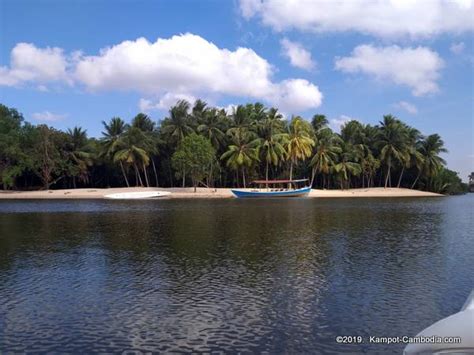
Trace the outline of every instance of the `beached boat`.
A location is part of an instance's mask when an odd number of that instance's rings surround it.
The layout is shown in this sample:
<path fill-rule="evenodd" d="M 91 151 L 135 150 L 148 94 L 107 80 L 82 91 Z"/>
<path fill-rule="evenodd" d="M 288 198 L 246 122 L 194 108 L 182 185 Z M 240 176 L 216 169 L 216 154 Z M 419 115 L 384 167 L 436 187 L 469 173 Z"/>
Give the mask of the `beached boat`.
<path fill-rule="evenodd" d="M 474 289 L 459 312 L 440 320 L 422 331 L 414 338 L 419 339 L 425 339 L 425 341 L 415 342 L 407 345 L 404 351 L 404 355 L 425 354 L 474 354 Z"/>
<path fill-rule="evenodd" d="M 105 195 L 104 197 L 110 199 L 152 199 L 166 196 L 170 195 L 170 192 L 162 191 L 144 191 L 142 192 L 135 192 L 117 193 Z"/>
<path fill-rule="evenodd" d="M 297 180 L 257 180 L 250 183 L 257 187 L 248 189 L 231 189 L 232 193 L 238 198 L 262 198 L 295 197 L 304 197 L 308 195 L 311 190 L 311 186 L 305 186 L 309 179 L 299 179 Z M 302 185 L 304 187 L 297 187 Z"/>

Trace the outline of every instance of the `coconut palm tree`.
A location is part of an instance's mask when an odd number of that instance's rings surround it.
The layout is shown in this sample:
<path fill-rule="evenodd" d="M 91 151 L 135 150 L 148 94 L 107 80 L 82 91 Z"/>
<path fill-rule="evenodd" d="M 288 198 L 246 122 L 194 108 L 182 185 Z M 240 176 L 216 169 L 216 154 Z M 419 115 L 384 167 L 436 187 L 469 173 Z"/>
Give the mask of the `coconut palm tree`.
<path fill-rule="evenodd" d="M 158 187 L 158 179 L 155 162 L 153 156 L 158 154 L 158 135 L 155 129 L 155 124 L 150 117 L 142 113 L 140 113 L 132 119 L 131 126 L 140 130 L 143 134 L 143 139 L 141 143 L 141 148 L 145 150 L 149 156 L 150 160 L 153 170 L 155 178 L 155 182 Z M 149 186 L 148 174 L 146 168 L 143 172 L 148 186 Z"/>
<path fill-rule="evenodd" d="M 265 118 L 259 121 L 257 128 L 259 139 L 259 150 L 261 158 L 265 163 L 265 176 L 268 181 L 269 165 L 277 166 L 282 161 L 286 159 L 286 153 L 285 144 L 287 143 L 288 135 L 289 134 L 283 133 L 284 125 L 282 120 L 282 116 L 277 109 L 271 108 Z"/>
<path fill-rule="evenodd" d="M 354 146 L 350 143 L 342 142 L 341 147 L 341 151 L 339 157 L 339 162 L 334 166 L 334 170 L 339 176 L 341 189 L 345 188 L 344 187 L 344 183 L 348 188 L 347 183 L 351 176 L 358 176 L 362 172 L 361 165 L 356 161 L 357 159 L 355 152 Z"/>
<path fill-rule="evenodd" d="M 244 189 L 246 186 L 245 169 L 251 167 L 254 163 L 259 161 L 258 154 L 258 148 L 259 140 L 255 138 L 254 133 L 247 131 L 236 131 L 235 133 L 231 133 L 230 136 L 231 143 L 228 147 L 228 150 L 221 156 L 221 160 L 226 160 L 226 166 L 237 172 L 237 181 L 238 179 L 238 171 L 241 169 Z"/>
<path fill-rule="evenodd" d="M 412 186 L 413 189 L 422 173 L 429 179 L 433 178 L 441 169 L 446 163 L 444 159 L 439 156 L 440 153 L 445 153 L 448 151 L 444 146 L 444 142 L 438 134 L 432 134 L 425 138 L 421 143 L 419 148 L 419 152 L 423 158 L 423 167 L 418 174 Z"/>
<path fill-rule="evenodd" d="M 315 147 L 315 152 L 310 162 L 310 165 L 312 168 L 311 186 L 313 186 L 316 174 L 323 174 L 323 182 L 322 186 L 324 189 L 325 181 L 325 176 L 329 174 L 331 169 L 336 163 L 338 158 L 338 154 L 342 153 L 339 145 L 340 139 L 338 135 L 332 134 L 331 135 L 317 140 Z"/>
<path fill-rule="evenodd" d="M 102 146 L 102 154 L 109 158 L 113 158 L 114 154 L 117 152 L 120 139 L 124 134 L 127 127 L 125 123 L 121 118 L 117 117 L 112 117 L 109 123 L 102 121 L 105 130 L 101 132 L 103 136 L 101 140 Z M 121 171 L 128 188 L 130 185 L 127 176 L 125 172 L 124 166 L 121 160 L 119 160 Z"/>
<path fill-rule="evenodd" d="M 140 165 L 145 172 L 150 160 L 150 158 L 146 150 L 143 148 L 146 137 L 139 128 L 131 126 L 128 129 L 120 140 L 118 144 L 119 149 L 117 151 L 114 155 L 114 161 L 118 162 L 119 161 L 134 167 L 136 185 L 144 186 L 139 169 Z M 147 175 L 145 173 L 145 180 L 148 187 L 149 185 Z"/>
<path fill-rule="evenodd" d="M 66 133 L 68 138 L 66 145 L 66 152 L 73 165 L 72 173 L 73 187 L 76 188 L 76 176 L 78 176 L 81 182 L 87 183 L 89 176 L 88 171 L 89 167 L 93 165 L 92 153 L 88 150 L 88 143 L 87 132 L 80 127 L 77 126 L 72 129 L 68 129 Z"/>
<path fill-rule="evenodd" d="M 169 113 L 169 117 L 164 119 L 161 126 L 161 131 L 166 138 L 167 141 L 176 146 L 181 142 L 183 138 L 189 134 L 194 132 L 195 127 L 194 126 L 192 117 L 189 114 L 190 106 L 189 102 L 183 100 L 179 100 L 175 106 L 171 107 Z"/>
<path fill-rule="evenodd" d="M 387 168 L 384 187 L 387 188 L 391 179 L 391 171 L 395 163 L 402 165 L 409 157 L 407 145 L 407 136 L 406 131 L 398 119 L 390 115 L 386 115 L 380 125 L 377 144 L 378 144 L 380 151 L 380 160 L 384 163 Z M 391 187 L 391 180 L 390 185 Z"/>
<path fill-rule="evenodd" d="M 312 153 L 312 148 L 315 143 L 311 136 L 312 132 L 312 128 L 310 124 L 299 116 L 296 116 L 291 121 L 288 130 L 288 138 L 286 144 L 287 156 L 290 161 L 290 170 L 289 177 L 292 181 L 293 173 L 293 167 L 301 160 L 303 161 L 310 157 Z"/>
<path fill-rule="evenodd" d="M 222 112 L 214 108 L 208 110 L 204 113 L 200 119 L 200 123 L 198 127 L 197 126 L 197 131 L 208 139 L 217 151 L 225 141 L 226 137 L 225 133 L 226 125 Z"/>

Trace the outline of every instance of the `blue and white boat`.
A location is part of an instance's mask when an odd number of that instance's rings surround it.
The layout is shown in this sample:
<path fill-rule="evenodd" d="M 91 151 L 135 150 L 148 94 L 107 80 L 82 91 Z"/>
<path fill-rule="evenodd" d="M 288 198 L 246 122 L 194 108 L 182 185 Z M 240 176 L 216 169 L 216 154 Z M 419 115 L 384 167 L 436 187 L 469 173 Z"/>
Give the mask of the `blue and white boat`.
<path fill-rule="evenodd" d="M 308 195 L 311 190 L 311 186 L 305 186 L 309 179 L 300 179 L 296 180 L 256 180 L 251 183 L 256 186 L 256 188 L 246 189 L 231 189 L 232 193 L 238 198 L 269 198 L 292 197 L 304 197 Z M 304 183 L 304 187 L 299 187 L 297 186 Z"/>

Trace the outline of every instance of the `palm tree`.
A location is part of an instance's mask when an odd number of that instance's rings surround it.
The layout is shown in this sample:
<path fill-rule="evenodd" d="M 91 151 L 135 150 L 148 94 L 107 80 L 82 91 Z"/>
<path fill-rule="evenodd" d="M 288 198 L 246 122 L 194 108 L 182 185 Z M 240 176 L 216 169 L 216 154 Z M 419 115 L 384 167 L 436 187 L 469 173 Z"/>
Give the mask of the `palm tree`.
<path fill-rule="evenodd" d="M 233 112 L 231 116 L 231 127 L 227 133 L 229 135 L 234 134 L 237 132 L 248 131 L 250 127 L 252 122 L 251 123 L 250 115 L 248 107 L 241 105 L 236 106 L 238 107 L 233 108 Z"/>
<path fill-rule="evenodd" d="M 341 189 L 344 189 L 344 184 L 349 180 L 350 176 L 359 176 L 362 170 L 360 164 L 356 162 L 356 158 L 354 146 L 350 143 L 342 142 L 341 146 L 341 150 L 340 157 L 339 161 L 334 167 L 335 172 L 339 174 Z"/>
<path fill-rule="evenodd" d="M 179 100 L 175 106 L 171 107 L 169 113 L 169 117 L 163 120 L 161 130 L 163 134 L 167 137 L 167 140 L 177 145 L 180 143 L 185 136 L 193 132 L 195 127 L 194 127 L 191 116 L 189 114 L 190 104 L 184 100 Z"/>
<path fill-rule="evenodd" d="M 400 188 L 401 183 L 405 169 L 408 169 L 414 166 L 419 170 L 422 168 L 423 161 L 423 157 L 421 153 L 417 149 L 417 144 L 421 137 L 420 132 L 416 129 L 405 124 L 402 125 L 406 131 L 407 143 L 407 154 L 402 162 L 402 169 L 398 181 L 397 188 Z"/>
<path fill-rule="evenodd" d="M 238 131 L 235 133 L 231 133 L 231 142 L 233 143 L 228 146 L 228 150 L 221 156 L 221 160 L 226 160 L 226 166 L 237 172 L 237 181 L 238 179 L 238 172 L 241 168 L 244 189 L 246 187 L 245 168 L 252 167 L 253 163 L 259 161 L 258 156 L 258 146 L 259 140 L 255 138 L 251 131 Z"/>
<path fill-rule="evenodd" d="M 439 156 L 440 153 L 445 153 L 448 151 L 444 146 L 444 142 L 438 134 L 432 134 L 427 137 L 422 141 L 420 145 L 419 152 L 423 158 L 423 167 L 418 174 L 412 186 L 413 189 L 422 172 L 428 178 L 433 178 L 440 170 L 446 163 L 444 159 Z"/>
<path fill-rule="evenodd" d="M 267 181 L 268 179 L 269 165 L 277 166 L 282 161 L 286 158 L 286 153 L 285 146 L 288 136 L 283 130 L 284 125 L 282 120 L 282 116 L 277 109 L 271 108 L 265 118 L 260 121 L 257 128 L 259 135 L 259 150 L 261 156 L 265 162 L 265 176 Z"/>
<path fill-rule="evenodd" d="M 225 142 L 225 131 L 226 125 L 223 118 L 222 112 L 217 110 L 213 108 L 208 110 L 204 113 L 200 119 L 200 123 L 196 130 L 207 138 L 208 138 L 211 143 L 216 150 Z"/>
<path fill-rule="evenodd" d="M 325 182 L 324 180 L 326 175 L 330 174 L 330 170 L 335 164 L 337 162 L 338 156 L 341 152 L 341 149 L 339 145 L 340 139 L 337 135 L 333 134 L 331 136 L 325 137 L 318 140 L 315 147 L 315 152 L 310 162 L 310 166 L 312 166 L 312 173 L 311 182 L 310 186 L 313 186 L 314 181 L 316 174 L 323 174 L 323 182 L 322 186 L 324 189 Z"/>
<path fill-rule="evenodd" d="M 395 162 L 402 164 L 408 159 L 407 138 L 406 131 L 398 120 L 394 117 L 390 115 L 385 115 L 380 127 L 378 138 L 378 143 L 380 150 L 380 160 L 385 163 L 387 169 L 385 181 L 385 187 L 386 189 L 391 178 L 391 170 L 393 167 Z M 391 187 L 391 180 L 390 185 Z"/>
<path fill-rule="evenodd" d="M 225 115 L 225 111 L 213 108 L 205 111 L 202 115 L 200 119 L 200 123 L 198 127 L 197 126 L 197 131 L 208 139 L 214 147 L 216 152 L 218 152 L 225 142 L 226 138 L 225 132 L 226 128 Z M 213 181 L 212 177 L 215 165 L 213 160 L 209 166 L 208 181 Z"/>
<path fill-rule="evenodd" d="M 72 129 L 68 129 L 66 133 L 69 139 L 66 145 L 67 154 L 73 165 L 72 180 L 73 178 L 73 187 L 76 188 L 76 176 L 78 176 L 81 182 L 87 183 L 89 175 L 88 172 L 88 168 L 93 165 L 92 154 L 88 150 L 88 142 L 87 135 L 86 131 L 81 128 L 76 126 Z"/>
<path fill-rule="evenodd" d="M 288 139 L 286 145 L 287 155 L 290 161 L 290 168 L 289 179 L 292 180 L 293 174 L 293 169 L 294 165 L 298 163 L 299 160 L 304 160 L 311 156 L 312 152 L 312 148 L 315 143 L 311 136 L 311 126 L 308 122 L 297 116 L 292 119 L 289 126 L 288 133 Z"/>
<path fill-rule="evenodd" d="M 319 114 L 315 114 L 312 119 L 311 122 L 314 132 L 318 132 L 323 129 L 327 128 L 327 127 L 329 123 L 325 115 Z"/>
<path fill-rule="evenodd" d="M 140 113 L 132 119 L 131 126 L 132 127 L 136 128 L 142 132 L 144 138 L 141 143 L 141 148 L 145 150 L 149 156 L 152 166 L 154 173 L 156 185 L 158 186 L 158 178 L 157 174 L 156 167 L 152 154 L 154 155 L 158 154 L 158 137 L 155 130 L 155 122 L 152 121 L 150 117 L 142 113 Z M 148 175 L 146 169 L 144 169 L 144 176 L 148 187 L 149 185 Z"/>
<path fill-rule="evenodd" d="M 125 123 L 121 118 L 117 117 L 113 117 L 109 123 L 102 121 L 105 131 L 102 132 L 103 137 L 101 140 L 102 142 L 103 152 L 107 157 L 112 158 L 115 154 L 119 148 L 119 142 L 127 127 Z M 118 160 L 120 165 L 123 176 L 128 188 L 130 186 L 122 161 Z"/>
<path fill-rule="evenodd" d="M 150 161 L 150 158 L 147 152 L 143 147 L 143 143 L 146 137 L 141 130 L 136 127 L 129 127 L 129 128 L 118 143 L 119 149 L 114 155 L 114 161 L 124 162 L 128 165 L 133 166 L 135 171 L 135 175 L 136 185 L 143 186 L 143 183 L 138 166 L 142 166 L 144 172 Z M 147 179 L 147 175 L 145 173 L 145 179 L 148 187 L 149 183 Z"/>

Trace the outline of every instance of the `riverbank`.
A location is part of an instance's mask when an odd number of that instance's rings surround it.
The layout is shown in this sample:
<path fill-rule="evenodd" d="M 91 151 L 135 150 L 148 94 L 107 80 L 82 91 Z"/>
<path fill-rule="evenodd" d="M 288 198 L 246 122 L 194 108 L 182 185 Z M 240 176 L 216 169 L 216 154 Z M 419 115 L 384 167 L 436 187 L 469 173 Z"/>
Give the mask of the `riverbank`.
<path fill-rule="evenodd" d="M 218 189 L 198 188 L 196 193 L 193 188 L 143 188 L 131 187 L 131 188 L 85 189 L 71 189 L 39 191 L 0 191 L 0 199 L 101 199 L 108 194 L 126 192 L 149 191 L 165 191 L 172 192 L 170 196 L 164 198 L 232 198 L 233 194 L 229 188 L 216 188 Z M 400 188 L 385 188 L 375 188 L 354 189 L 342 190 L 324 190 L 314 189 L 310 192 L 309 197 L 329 198 L 376 197 L 435 197 L 444 196 L 439 194 L 423 191 Z"/>

